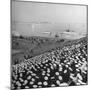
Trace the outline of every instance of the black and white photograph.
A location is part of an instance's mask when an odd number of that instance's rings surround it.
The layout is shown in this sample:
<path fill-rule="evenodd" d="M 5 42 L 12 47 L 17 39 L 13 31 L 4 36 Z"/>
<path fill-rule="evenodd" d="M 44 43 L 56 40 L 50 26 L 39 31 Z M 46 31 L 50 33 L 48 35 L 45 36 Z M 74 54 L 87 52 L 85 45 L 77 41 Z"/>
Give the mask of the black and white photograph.
<path fill-rule="evenodd" d="M 80 4 L 72 4 L 47 2 L 43 2 L 16 0 L 11 0 L 11 90 L 29 89 L 38 88 L 49 88 L 62 87 L 75 86 L 88 85 L 88 5 Z"/>

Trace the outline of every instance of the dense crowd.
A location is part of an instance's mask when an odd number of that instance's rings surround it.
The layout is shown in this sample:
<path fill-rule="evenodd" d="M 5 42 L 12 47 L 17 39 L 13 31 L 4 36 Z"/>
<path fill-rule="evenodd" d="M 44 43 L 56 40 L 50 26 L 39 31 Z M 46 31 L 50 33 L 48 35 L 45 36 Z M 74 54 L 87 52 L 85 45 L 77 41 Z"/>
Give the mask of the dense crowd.
<path fill-rule="evenodd" d="M 55 50 L 50 51 L 52 52 L 47 52 L 43 54 L 39 55 L 29 59 L 23 60 L 25 61 L 20 64 L 12 65 L 12 72 L 11 85 L 12 89 L 20 89 L 35 88 L 48 87 L 65 86 L 69 86 L 86 85 L 87 83 L 87 51 L 87 43 L 85 42 L 78 42 L 78 43 L 70 45 L 64 46 L 62 49 L 58 48 Z"/>

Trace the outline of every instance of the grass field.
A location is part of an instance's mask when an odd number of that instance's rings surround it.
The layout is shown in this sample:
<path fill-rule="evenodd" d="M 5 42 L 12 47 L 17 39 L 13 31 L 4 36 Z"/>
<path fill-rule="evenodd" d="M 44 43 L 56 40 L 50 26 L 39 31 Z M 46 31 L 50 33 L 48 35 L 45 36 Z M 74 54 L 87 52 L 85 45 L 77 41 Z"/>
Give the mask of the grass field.
<path fill-rule="evenodd" d="M 79 43 L 79 40 L 74 40 L 60 39 L 53 38 L 39 37 L 34 37 L 36 36 L 32 37 L 22 37 L 24 38 L 20 37 L 13 37 L 12 35 L 12 64 L 16 64 L 21 62 L 25 59 L 31 58 L 35 56 L 39 55 L 43 53 L 48 52 L 59 47 L 60 48 L 61 48 L 66 45 L 73 43 L 76 43 L 78 41 Z"/>

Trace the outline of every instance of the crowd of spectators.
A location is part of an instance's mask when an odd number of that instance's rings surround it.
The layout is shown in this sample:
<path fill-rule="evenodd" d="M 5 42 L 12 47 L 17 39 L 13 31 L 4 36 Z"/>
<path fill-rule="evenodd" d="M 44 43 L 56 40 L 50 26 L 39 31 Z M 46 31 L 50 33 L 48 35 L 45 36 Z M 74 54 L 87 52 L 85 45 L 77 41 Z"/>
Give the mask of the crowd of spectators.
<path fill-rule="evenodd" d="M 87 71 L 88 67 L 87 62 L 87 42 L 83 41 L 82 41 L 75 44 L 68 45 L 63 47 L 62 49 L 58 47 L 57 49 L 50 51 L 52 52 L 47 52 L 43 54 L 39 55 L 29 59 L 25 59 L 22 63 L 14 65 L 12 65 L 12 76 L 11 81 L 12 79 L 11 85 L 12 89 L 22 89 L 33 88 L 50 87 L 65 86 L 69 86 L 86 85 L 87 83 Z"/>

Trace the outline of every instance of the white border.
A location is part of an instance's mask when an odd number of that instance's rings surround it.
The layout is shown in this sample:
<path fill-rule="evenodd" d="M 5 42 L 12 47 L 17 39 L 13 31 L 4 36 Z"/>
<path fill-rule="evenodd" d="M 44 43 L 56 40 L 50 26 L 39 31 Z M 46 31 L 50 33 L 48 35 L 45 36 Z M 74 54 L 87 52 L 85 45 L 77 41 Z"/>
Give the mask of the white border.
<path fill-rule="evenodd" d="M 11 88 L 9 88 L 10 86 L 10 0 L 0 0 L 0 90 L 7 90 Z M 79 4 L 84 4 L 88 5 L 88 9 L 90 9 L 90 4 L 89 0 L 27 0 L 30 1 L 34 1 L 49 2 L 64 3 Z M 79 86 L 63 87 L 47 88 L 39 88 L 42 90 L 47 90 L 45 89 L 50 90 L 54 90 L 56 89 L 59 90 L 59 89 L 66 90 L 64 89 L 68 90 L 72 89 L 74 90 L 78 89 L 77 90 L 83 89 L 81 90 L 89 90 L 90 77 L 89 79 L 88 77 L 88 81 L 89 81 L 87 86 Z M 89 35 L 90 31 L 89 28 L 90 30 L 89 26 L 89 21 L 88 23 L 88 39 L 90 38 Z M 88 10 L 88 15 L 89 17 L 90 15 L 90 10 Z M 89 58 L 88 60 L 88 64 L 90 64 Z M 88 46 L 89 46 L 90 46 L 90 42 L 89 41 Z M 88 65 L 88 70 L 90 67 L 90 65 Z M 88 76 L 90 76 L 90 72 L 89 71 Z M 88 22 L 90 19 L 88 16 Z M 89 51 L 89 47 L 88 47 L 88 51 Z M 88 54 L 89 57 L 89 52 Z M 39 90 L 38 88 L 37 90 Z"/>

